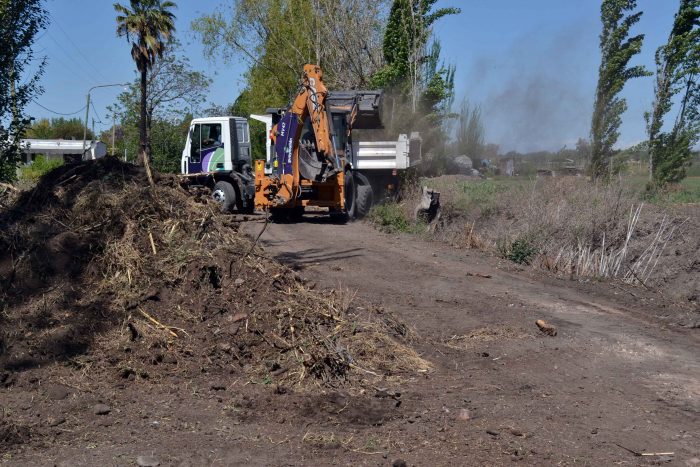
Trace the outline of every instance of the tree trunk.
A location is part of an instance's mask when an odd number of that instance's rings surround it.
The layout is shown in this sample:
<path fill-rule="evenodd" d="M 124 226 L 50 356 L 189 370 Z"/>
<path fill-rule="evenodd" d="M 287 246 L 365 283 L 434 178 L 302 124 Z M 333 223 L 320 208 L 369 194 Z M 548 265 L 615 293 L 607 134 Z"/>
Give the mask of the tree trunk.
<path fill-rule="evenodd" d="M 146 97 L 147 89 L 147 67 L 144 65 L 141 70 L 140 85 L 140 112 L 139 135 L 139 152 L 137 161 L 138 165 L 147 166 L 148 153 L 147 150 L 148 146 L 147 137 L 147 95 Z"/>
<path fill-rule="evenodd" d="M 148 140 L 147 123 L 147 101 L 146 97 L 147 89 L 147 68 L 145 64 L 141 69 L 141 75 L 140 86 L 141 90 L 140 111 L 140 123 L 139 127 L 140 143 L 140 149 L 138 157 L 138 164 L 144 166 L 149 183 L 155 192 L 155 186 L 150 167 L 149 158 L 150 148 Z"/>

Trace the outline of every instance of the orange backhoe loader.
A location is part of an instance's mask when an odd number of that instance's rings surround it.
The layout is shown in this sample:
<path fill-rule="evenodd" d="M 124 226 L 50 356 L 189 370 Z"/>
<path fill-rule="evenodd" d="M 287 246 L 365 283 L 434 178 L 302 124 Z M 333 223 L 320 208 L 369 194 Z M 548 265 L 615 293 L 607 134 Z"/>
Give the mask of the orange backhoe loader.
<path fill-rule="evenodd" d="M 273 126 L 270 136 L 274 149 L 271 171 L 266 174 L 265 161 L 256 161 L 255 172 L 255 207 L 269 211 L 276 220 L 300 216 L 307 206 L 327 207 L 331 215 L 341 220 L 347 218 L 345 195 L 353 196 L 353 186 L 346 182 L 352 181 L 352 176 L 346 177 L 345 157 L 340 157 L 337 152 L 326 106 L 327 90 L 323 82 L 323 74 L 319 66 L 309 64 L 304 66 L 304 71 L 297 96 L 287 109 L 280 112 L 279 121 Z M 310 140 L 318 169 L 309 177 L 302 176 L 299 157 L 302 133 L 306 142 Z"/>

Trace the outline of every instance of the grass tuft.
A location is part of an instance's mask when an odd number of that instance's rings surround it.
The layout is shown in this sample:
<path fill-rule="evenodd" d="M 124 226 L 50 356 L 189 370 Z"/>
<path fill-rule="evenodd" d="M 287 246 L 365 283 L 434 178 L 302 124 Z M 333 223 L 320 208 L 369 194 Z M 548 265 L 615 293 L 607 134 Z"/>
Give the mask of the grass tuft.
<path fill-rule="evenodd" d="M 380 230 L 386 233 L 418 233 L 425 232 L 426 228 L 425 223 L 412 221 L 406 213 L 406 207 L 402 203 L 392 202 L 388 202 L 374 207 L 370 213 L 369 220 Z"/>

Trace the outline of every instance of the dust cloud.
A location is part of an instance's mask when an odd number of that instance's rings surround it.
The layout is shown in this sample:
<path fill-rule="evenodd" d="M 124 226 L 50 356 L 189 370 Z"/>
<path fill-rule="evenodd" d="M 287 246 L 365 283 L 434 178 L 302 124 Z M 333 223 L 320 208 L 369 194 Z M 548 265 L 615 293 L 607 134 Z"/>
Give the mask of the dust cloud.
<path fill-rule="evenodd" d="M 473 101 L 481 103 L 487 141 L 500 145 L 502 151 L 516 150 L 522 152 L 545 150 L 555 151 L 566 145 L 570 146 L 580 137 L 586 137 L 589 131 L 597 70 L 597 43 L 591 44 L 598 37 L 591 37 L 589 28 L 581 26 L 567 28 L 554 35 L 534 32 L 518 38 L 501 57 L 478 57 L 468 71 L 464 88 L 459 91 Z"/>

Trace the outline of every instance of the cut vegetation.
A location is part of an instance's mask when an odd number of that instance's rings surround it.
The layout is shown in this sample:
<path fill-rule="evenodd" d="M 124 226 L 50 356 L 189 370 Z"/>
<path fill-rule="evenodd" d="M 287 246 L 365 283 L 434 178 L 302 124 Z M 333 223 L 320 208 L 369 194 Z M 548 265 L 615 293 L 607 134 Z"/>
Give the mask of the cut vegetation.
<path fill-rule="evenodd" d="M 155 381 L 176 374 L 185 380 L 206 374 L 208 378 L 234 374 L 254 382 L 299 387 L 330 385 L 364 386 L 370 380 L 427 370 L 430 366 L 409 347 L 414 334 L 391 314 L 375 306 L 363 306 L 350 291 L 316 291 L 289 269 L 262 255 L 249 239 L 238 233 L 238 225 L 230 218 L 219 215 L 215 206 L 180 189 L 175 178 L 161 177 L 152 191 L 148 186 L 144 170 L 109 157 L 100 161 L 62 166 L 41 179 L 36 188 L 23 194 L 0 218 L 0 271 L 1 295 L 0 372 L 11 386 L 14 373 L 52 367 L 70 381 L 74 371 L 88 372 L 95 378 Z"/>

